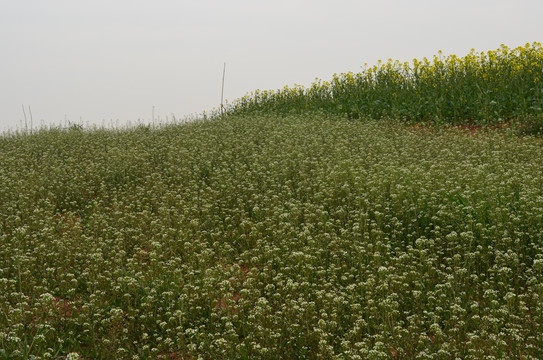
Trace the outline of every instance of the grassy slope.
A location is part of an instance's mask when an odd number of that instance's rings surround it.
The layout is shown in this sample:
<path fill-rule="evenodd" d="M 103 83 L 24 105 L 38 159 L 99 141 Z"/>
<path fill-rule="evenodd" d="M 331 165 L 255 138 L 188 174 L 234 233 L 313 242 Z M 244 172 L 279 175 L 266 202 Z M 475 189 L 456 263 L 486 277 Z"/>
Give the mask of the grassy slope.
<path fill-rule="evenodd" d="M 74 352 L 90 358 L 197 358 L 307 359 L 426 358 L 543 357 L 543 200 L 541 143 L 529 138 L 520 139 L 498 131 L 472 136 L 467 131 L 415 129 L 394 122 L 356 121 L 322 115 L 279 117 L 266 115 L 230 118 L 153 130 L 143 127 L 126 131 L 49 131 L 34 135 L 0 139 L 0 348 L 4 357 L 11 353 L 17 359 L 29 354 L 52 358 Z"/>

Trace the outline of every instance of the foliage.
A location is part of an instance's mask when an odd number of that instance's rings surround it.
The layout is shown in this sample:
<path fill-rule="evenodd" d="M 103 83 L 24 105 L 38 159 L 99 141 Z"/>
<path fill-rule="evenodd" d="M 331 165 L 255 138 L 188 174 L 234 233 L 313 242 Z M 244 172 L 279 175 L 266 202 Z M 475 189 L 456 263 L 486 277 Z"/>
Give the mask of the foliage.
<path fill-rule="evenodd" d="M 155 129 L 143 127 L 126 130 L 44 130 L 31 135 L 4 136 L 0 141 L 0 351 L 2 358 L 169 359 L 410 359 L 543 358 L 543 200 L 541 142 L 530 138 L 519 139 L 502 130 L 474 134 L 451 129 L 406 126 L 398 122 L 356 121 L 322 115 L 277 117 L 272 115 L 233 117 Z"/>
<path fill-rule="evenodd" d="M 519 118 L 517 126 L 518 127 L 516 132 L 518 135 L 531 136 L 536 136 L 540 137 L 543 136 L 543 115 L 530 115 L 526 116 L 523 116 Z"/>
<path fill-rule="evenodd" d="M 431 121 L 435 122 L 458 123 L 468 120 L 484 123 L 502 121 L 525 115 L 543 115 L 543 49 L 540 43 L 535 43 L 512 49 L 502 45 L 498 50 L 478 53 L 474 50 L 464 57 L 446 56 L 441 52 L 431 60 L 426 58 L 403 63 L 390 59 L 386 62 L 381 62 L 357 74 L 351 73 L 336 74 L 330 82 L 317 79 L 308 89 L 301 86 L 287 87 L 274 91 L 255 91 L 235 101 L 228 109 L 231 114 L 262 112 L 273 112 L 277 114 L 301 113 L 318 110 L 331 114 L 345 114 L 352 118 L 369 117 L 375 118 L 392 117 L 416 122 Z"/>

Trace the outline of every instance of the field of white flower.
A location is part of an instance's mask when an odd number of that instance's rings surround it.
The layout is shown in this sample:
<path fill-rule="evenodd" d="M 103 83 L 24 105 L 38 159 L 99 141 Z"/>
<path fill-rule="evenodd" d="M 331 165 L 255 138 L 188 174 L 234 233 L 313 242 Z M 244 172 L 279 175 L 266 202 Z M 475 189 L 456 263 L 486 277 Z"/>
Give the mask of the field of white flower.
<path fill-rule="evenodd" d="M 0 359 L 107 359 L 543 359 L 543 141 L 528 137 L 515 137 L 510 130 L 467 131 L 415 127 L 392 121 L 356 121 L 322 115 L 290 116 L 250 115 L 153 128 L 143 126 L 122 130 L 43 130 L 34 134 L 3 136 L 0 141 Z"/>

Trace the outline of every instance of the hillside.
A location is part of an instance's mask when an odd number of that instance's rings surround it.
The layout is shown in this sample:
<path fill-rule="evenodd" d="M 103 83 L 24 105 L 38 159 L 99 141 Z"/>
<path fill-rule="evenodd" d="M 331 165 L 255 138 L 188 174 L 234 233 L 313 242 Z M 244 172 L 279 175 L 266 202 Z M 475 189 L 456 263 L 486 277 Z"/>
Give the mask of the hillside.
<path fill-rule="evenodd" d="M 543 164 L 541 140 L 515 136 L 511 129 L 484 129 L 473 134 L 460 129 L 411 126 L 401 121 L 349 120 L 347 116 L 253 114 L 157 128 L 143 126 L 125 130 L 44 130 L 32 135 L 6 136 L 0 139 L 0 358 L 61 359 L 68 355 L 89 359 L 284 359 L 543 358 Z"/>

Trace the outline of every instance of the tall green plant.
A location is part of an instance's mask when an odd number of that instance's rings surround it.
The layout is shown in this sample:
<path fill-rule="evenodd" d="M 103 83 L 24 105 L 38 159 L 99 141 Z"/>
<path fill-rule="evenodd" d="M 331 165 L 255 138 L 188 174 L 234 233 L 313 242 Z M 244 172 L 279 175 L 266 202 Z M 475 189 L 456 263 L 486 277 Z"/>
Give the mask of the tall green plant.
<path fill-rule="evenodd" d="M 425 58 L 403 63 L 390 59 L 386 62 L 381 62 L 358 73 L 335 74 L 330 82 L 317 79 L 308 89 L 297 85 L 277 90 L 255 91 L 235 101 L 227 108 L 230 114 L 258 112 L 271 112 L 280 114 L 299 113 L 310 111 L 321 111 L 334 114 L 345 114 L 352 118 L 369 117 L 375 118 L 396 117 L 410 121 L 431 121 L 462 122 L 466 121 L 493 122 L 529 115 L 543 114 L 543 49 L 540 43 L 535 42 L 513 49 L 503 45 L 495 51 L 481 52 L 472 51 L 464 57 L 454 55 L 444 56 L 442 51 L 431 60 Z"/>

